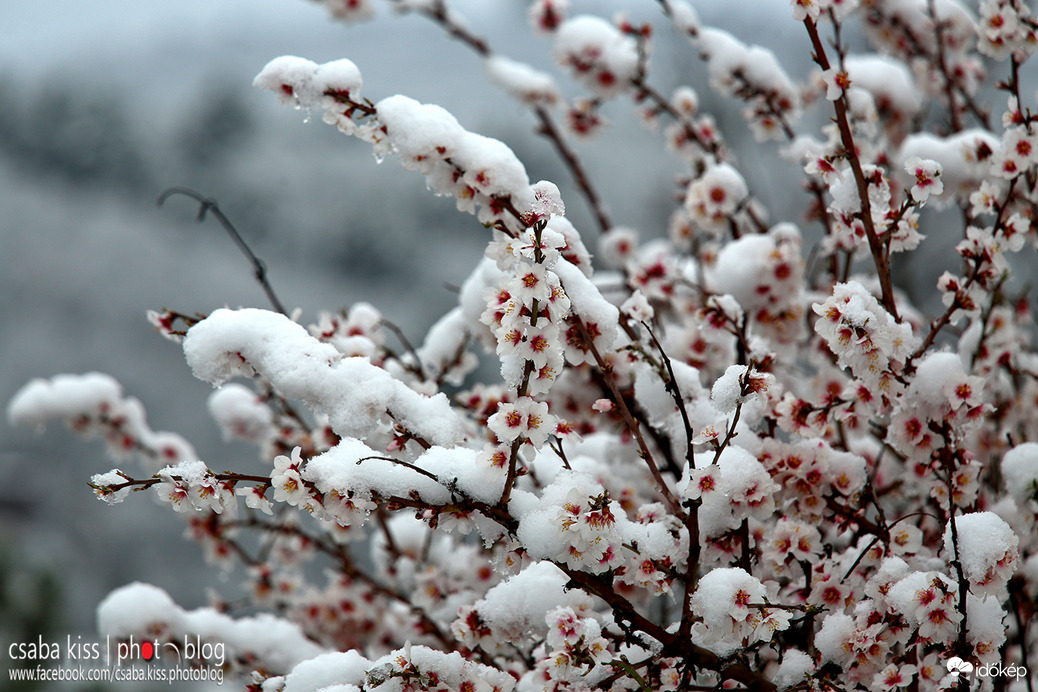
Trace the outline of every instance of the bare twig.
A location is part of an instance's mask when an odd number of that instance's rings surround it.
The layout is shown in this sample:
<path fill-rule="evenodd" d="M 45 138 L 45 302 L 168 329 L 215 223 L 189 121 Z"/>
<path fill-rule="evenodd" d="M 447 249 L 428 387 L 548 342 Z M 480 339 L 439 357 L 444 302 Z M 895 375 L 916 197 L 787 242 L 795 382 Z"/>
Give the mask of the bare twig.
<path fill-rule="evenodd" d="M 219 207 L 215 199 L 205 197 L 200 193 L 189 188 L 181 187 L 171 187 L 162 192 L 157 201 L 158 206 L 162 206 L 169 197 L 179 194 L 190 197 L 200 204 L 197 220 L 200 223 L 204 221 L 207 213 L 211 212 L 217 219 L 241 251 L 253 265 L 255 278 L 261 285 L 275 309 L 284 315 L 289 315 L 267 279 L 267 269 L 265 263 L 257 257 L 227 217 Z"/>
<path fill-rule="evenodd" d="M 842 93 L 839 98 L 833 102 L 844 155 L 850 165 L 857 188 L 861 207 L 860 215 L 881 286 L 881 298 L 883 306 L 896 320 L 900 321 L 895 301 L 889 260 L 884 246 L 878 235 L 873 222 L 868 186 L 850 127 L 846 94 Z M 815 62 L 825 71 L 831 68 L 815 22 L 809 17 L 805 17 L 804 22 L 813 46 Z"/>

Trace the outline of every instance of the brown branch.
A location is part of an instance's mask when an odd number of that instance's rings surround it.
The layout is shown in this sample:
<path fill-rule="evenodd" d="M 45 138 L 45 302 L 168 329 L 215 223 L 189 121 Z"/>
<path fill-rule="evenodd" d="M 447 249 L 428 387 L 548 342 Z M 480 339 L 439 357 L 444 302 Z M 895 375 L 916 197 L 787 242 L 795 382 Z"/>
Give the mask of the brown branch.
<path fill-rule="evenodd" d="M 242 253 L 246 256 L 253 265 L 255 278 L 260 284 L 275 309 L 282 314 L 288 316 L 287 312 L 267 279 L 267 269 L 265 263 L 257 257 L 230 221 L 218 206 L 215 199 L 205 197 L 196 191 L 186 187 L 171 187 L 162 192 L 157 201 L 158 206 L 162 206 L 169 197 L 179 194 L 190 197 L 200 204 L 197 220 L 200 223 L 204 221 L 207 212 L 211 212 L 217 219 Z"/>
<path fill-rule="evenodd" d="M 860 214 L 881 287 L 881 300 L 884 307 L 896 320 L 900 321 L 894 297 L 893 286 L 888 256 L 874 226 L 868 190 L 868 183 L 865 178 L 861 162 L 857 153 L 849 122 L 846 94 L 842 93 L 834 103 L 836 119 L 844 154 L 850 165 L 857 188 L 861 207 Z M 815 22 L 808 16 L 804 20 L 814 51 L 814 60 L 824 71 L 831 68 Z"/>
<path fill-rule="evenodd" d="M 420 379 L 425 380 L 426 376 L 423 370 L 421 360 L 415 348 L 401 328 L 394 323 L 382 317 L 379 323 L 383 327 L 387 329 L 395 335 L 400 343 L 411 356 L 414 360 L 414 366 L 407 368 L 414 372 Z"/>
<path fill-rule="evenodd" d="M 934 0 L 927 0 L 927 12 L 934 25 L 937 65 L 943 77 L 945 97 L 948 103 L 949 116 L 952 132 L 960 132 L 963 128 L 955 102 L 955 94 L 945 55 L 943 31 L 944 23 L 938 18 Z"/>
<path fill-rule="evenodd" d="M 598 225 L 600 232 L 604 233 L 613 227 L 612 223 L 597 192 L 590 182 L 590 178 L 578 156 L 569 145 L 545 108 L 538 105 L 532 109 L 540 124 L 538 132 L 547 138 L 552 143 L 561 159 L 569 169 L 574 181 L 583 194 Z"/>
<path fill-rule="evenodd" d="M 640 430 L 640 426 L 631 413 L 617 384 L 610 365 L 606 362 L 594 344 L 593 338 L 579 316 L 574 316 L 575 323 L 585 343 L 592 354 L 609 387 L 614 399 L 628 428 L 638 445 L 639 449 L 639 455 L 645 462 L 667 504 L 675 515 L 684 518 L 685 514 L 678 501 L 665 482 Z"/>
<path fill-rule="evenodd" d="M 641 324 L 645 327 L 654 345 L 657 349 L 669 378 L 664 382 L 666 390 L 670 393 L 681 417 L 686 437 L 686 461 L 690 469 L 694 468 L 694 459 L 693 442 L 694 434 L 671 360 L 664 350 L 662 345 L 657 338 L 648 324 L 644 320 Z"/>

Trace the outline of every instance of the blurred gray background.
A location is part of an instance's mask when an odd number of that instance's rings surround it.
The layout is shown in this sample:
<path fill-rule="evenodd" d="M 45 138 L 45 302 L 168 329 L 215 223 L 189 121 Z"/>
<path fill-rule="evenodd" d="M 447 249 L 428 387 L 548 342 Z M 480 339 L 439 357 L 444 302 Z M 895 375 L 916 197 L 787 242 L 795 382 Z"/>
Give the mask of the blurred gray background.
<path fill-rule="evenodd" d="M 401 93 L 446 107 L 469 129 L 507 141 L 526 163 L 531 180 L 551 179 L 561 186 L 570 214 L 593 252 L 598 233 L 549 145 L 532 133 L 534 119 L 487 82 L 477 57 L 424 18 L 394 15 L 380 2 L 377 20 L 351 27 L 332 21 L 319 5 L 301 0 L 33 0 L 0 0 L 0 403 L 31 378 L 98 370 L 112 375 L 145 404 L 153 429 L 181 432 L 213 468 L 259 469 L 252 447 L 223 443 L 204 409 L 210 386 L 192 379 L 178 347 L 155 334 L 143 316 L 148 308 L 207 312 L 222 305 L 269 307 L 247 264 L 213 219 L 195 224 L 196 204 L 179 197 L 159 210 L 154 202 L 163 188 L 182 184 L 215 198 L 270 269 L 270 279 L 288 308 L 300 307 L 307 323 L 321 310 L 368 300 L 419 343 L 427 327 L 454 303 L 448 284 L 460 284 L 480 256 L 488 236 L 473 217 L 457 213 L 451 200 L 429 195 L 420 175 L 405 171 L 391 158 L 376 166 L 368 146 L 278 104 L 275 96 L 251 88 L 252 77 L 273 57 L 293 53 L 320 62 L 348 56 L 361 67 L 370 99 Z M 166 588 L 185 608 L 203 605 L 207 586 L 238 597 L 239 572 L 221 580 L 194 545 L 181 539 L 182 522 L 141 494 L 114 508 L 96 501 L 85 484 L 91 474 L 112 468 L 99 442 L 86 443 L 56 424 L 43 435 L 9 426 L 0 422 L 0 563 L 6 604 L 44 618 L 59 632 L 92 632 L 94 606 L 112 589 L 137 579 Z M 623 100 L 604 109 L 612 125 L 592 142 L 578 144 L 618 224 L 637 227 L 645 238 L 664 237 L 681 166 L 663 152 L 660 139 L 637 124 L 631 104 Z M 748 141 L 737 104 L 711 95 L 699 61 L 684 39 L 675 36 L 653 0 L 573 1 L 574 10 L 610 17 L 617 8 L 657 26 L 651 81 L 666 95 L 678 84 L 691 84 L 735 148 Z M 694 3 L 705 21 L 777 51 L 793 79 L 803 79 L 809 68 L 808 41 L 784 0 L 720 0 Z M 488 36 L 495 51 L 555 72 L 568 95 L 581 92 L 552 65 L 549 42 L 528 29 L 525 0 L 467 0 L 454 3 L 477 34 Z M 743 147 L 742 169 L 775 220 L 796 220 L 803 201 L 786 184 L 798 167 L 776 161 L 776 143 Z"/>

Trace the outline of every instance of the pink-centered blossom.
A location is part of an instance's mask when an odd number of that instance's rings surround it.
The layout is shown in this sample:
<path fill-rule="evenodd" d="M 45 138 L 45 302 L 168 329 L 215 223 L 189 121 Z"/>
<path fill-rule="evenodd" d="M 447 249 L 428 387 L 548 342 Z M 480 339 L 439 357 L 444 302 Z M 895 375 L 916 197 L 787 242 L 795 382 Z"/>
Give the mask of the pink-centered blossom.
<path fill-rule="evenodd" d="M 841 71 L 834 67 L 823 71 L 821 75 L 822 80 L 826 87 L 826 92 L 825 96 L 827 100 L 832 101 L 840 99 L 851 85 L 851 79 L 846 71 Z"/>
<path fill-rule="evenodd" d="M 918 203 L 924 203 L 930 195 L 940 195 L 943 191 L 943 183 L 941 179 L 942 168 L 940 164 L 931 160 L 923 160 L 918 157 L 911 157 L 905 163 L 905 169 L 911 178 L 912 185 L 911 190 L 912 198 Z"/>

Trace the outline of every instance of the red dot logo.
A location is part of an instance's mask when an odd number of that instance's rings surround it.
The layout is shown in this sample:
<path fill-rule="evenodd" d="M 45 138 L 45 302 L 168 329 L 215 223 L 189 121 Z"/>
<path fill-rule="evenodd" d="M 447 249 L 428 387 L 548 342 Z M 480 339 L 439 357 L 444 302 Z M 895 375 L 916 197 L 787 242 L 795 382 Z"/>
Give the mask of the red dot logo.
<path fill-rule="evenodd" d="M 141 654 L 143 659 L 147 660 L 151 660 L 155 653 L 153 645 L 149 642 L 145 642 L 141 644 Z"/>

